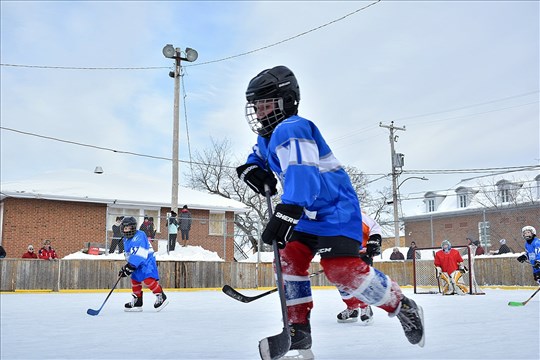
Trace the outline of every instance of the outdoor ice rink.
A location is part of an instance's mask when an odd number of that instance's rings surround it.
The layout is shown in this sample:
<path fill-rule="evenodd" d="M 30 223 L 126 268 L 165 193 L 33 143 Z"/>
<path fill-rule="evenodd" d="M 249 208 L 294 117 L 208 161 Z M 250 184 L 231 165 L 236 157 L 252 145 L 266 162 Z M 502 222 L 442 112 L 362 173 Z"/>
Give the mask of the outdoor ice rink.
<path fill-rule="evenodd" d="M 130 299 L 130 291 L 123 289 L 113 293 L 99 315 L 94 317 L 85 314 L 88 308 L 99 309 L 108 292 L 75 293 L 4 293 L 0 295 L 1 317 L 1 359 L 259 359 L 258 340 L 282 331 L 281 315 L 277 293 L 246 304 L 235 301 L 218 290 L 196 291 L 167 291 L 171 303 L 160 313 L 153 310 L 154 296 L 145 288 L 144 309 L 143 313 L 125 313 L 122 305 Z M 403 291 L 424 308 L 426 328 L 426 343 L 424 348 L 408 344 L 397 318 L 387 318 L 385 311 L 374 309 L 375 322 L 367 328 L 358 324 L 337 324 L 335 315 L 345 308 L 337 291 L 329 288 L 313 290 L 315 306 L 312 312 L 313 351 L 316 359 L 348 360 L 357 359 L 539 359 L 540 319 L 539 295 L 523 307 L 508 307 L 508 301 L 525 301 L 535 289 L 517 290 L 485 289 L 486 295 L 468 296 L 414 295 L 409 287 Z M 259 290 L 242 290 L 247 295 L 259 294 Z"/>

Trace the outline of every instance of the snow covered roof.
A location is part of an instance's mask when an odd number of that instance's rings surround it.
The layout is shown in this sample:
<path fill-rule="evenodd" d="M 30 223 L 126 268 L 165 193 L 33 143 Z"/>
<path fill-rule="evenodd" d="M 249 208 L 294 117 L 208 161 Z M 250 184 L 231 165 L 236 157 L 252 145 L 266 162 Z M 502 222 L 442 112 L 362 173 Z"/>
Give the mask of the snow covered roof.
<path fill-rule="evenodd" d="M 98 174 L 85 170 L 68 170 L 60 172 L 48 172 L 34 178 L 1 183 L 1 200 L 7 197 L 28 198 L 99 203 L 133 206 L 171 207 L 171 184 L 169 179 L 153 178 L 144 174 L 134 173 L 106 173 Z M 240 202 L 213 194 L 206 193 L 179 186 L 178 197 L 179 207 L 185 204 L 192 209 L 200 209 L 224 211 L 243 212 L 247 211 L 247 206 Z"/>
<path fill-rule="evenodd" d="M 423 203 L 428 199 L 434 199 L 436 208 L 434 212 L 426 212 L 426 206 L 417 206 L 415 213 L 404 217 L 408 218 L 430 214 L 448 213 L 452 212 L 472 210 L 482 208 L 504 205 L 500 197 L 501 188 L 508 189 L 509 193 L 512 198 L 511 203 L 522 204 L 536 202 L 540 201 L 540 170 L 531 170 L 527 171 L 510 171 L 493 175 L 475 177 L 462 180 L 452 188 L 444 191 L 430 191 L 425 193 Z M 461 193 L 467 196 L 467 206 L 461 207 L 458 198 Z"/>

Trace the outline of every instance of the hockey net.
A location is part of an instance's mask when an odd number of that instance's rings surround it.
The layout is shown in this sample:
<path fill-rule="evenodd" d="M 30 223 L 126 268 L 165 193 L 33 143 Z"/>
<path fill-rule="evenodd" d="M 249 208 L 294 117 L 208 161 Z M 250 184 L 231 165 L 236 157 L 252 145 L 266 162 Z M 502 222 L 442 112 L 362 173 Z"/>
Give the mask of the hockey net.
<path fill-rule="evenodd" d="M 442 249 L 439 247 L 425 247 L 421 248 L 416 248 L 413 260 L 413 282 L 415 294 L 437 294 L 442 293 L 441 286 L 434 263 L 435 253 Z M 470 247 L 465 244 L 460 246 L 452 246 L 452 248 L 457 250 L 461 255 L 464 261 L 464 265 L 470 270 L 464 274 L 462 278 L 469 291 L 468 293 L 472 295 L 483 295 L 484 293 L 477 283 L 475 278 L 474 265 L 474 257 L 475 247 Z"/>

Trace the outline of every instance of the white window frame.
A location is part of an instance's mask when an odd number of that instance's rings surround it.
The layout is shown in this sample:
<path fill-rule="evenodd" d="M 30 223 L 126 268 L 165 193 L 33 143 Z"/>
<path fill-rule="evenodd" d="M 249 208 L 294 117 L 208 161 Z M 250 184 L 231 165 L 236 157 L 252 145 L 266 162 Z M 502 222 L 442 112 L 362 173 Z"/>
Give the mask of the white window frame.
<path fill-rule="evenodd" d="M 224 234 L 224 224 L 226 220 L 225 213 L 226 212 L 210 211 L 209 216 L 208 227 L 209 235 L 216 236 L 223 236 Z"/>

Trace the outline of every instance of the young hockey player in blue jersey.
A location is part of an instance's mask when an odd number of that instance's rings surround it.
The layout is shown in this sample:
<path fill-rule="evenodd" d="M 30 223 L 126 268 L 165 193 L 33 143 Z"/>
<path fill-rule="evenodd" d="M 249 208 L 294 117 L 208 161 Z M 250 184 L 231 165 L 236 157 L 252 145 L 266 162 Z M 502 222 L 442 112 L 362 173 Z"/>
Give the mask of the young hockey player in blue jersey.
<path fill-rule="evenodd" d="M 312 345 L 310 314 L 313 305 L 310 280 L 308 270 L 314 255 L 319 252 L 326 277 L 340 289 L 358 298 L 367 304 L 377 306 L 400 320 L 408 340 L 413 344 L 424 345 L 424 329 L 422 308 L 413 301 L 403 295 L 397 283 L 381 272 L 362 261 L 359 254 L 362 241 L 362 218 L 359 202 L 348 175 L 334 155 L 314 123 L 297 115 L 300 94 L 297 79 L 290 69 L 284 66 L 277 66 L 263 71 L 250 81 L 246 93 L 246 117 L 249 125 L 258 136 L 257 141 L 245 164 L 237 168 L 238 175 L 251 189 L 260 194 L 265 194 L 265 185 L 269 187 L 273 196 L 277 191 L 274 172 L 281 181 L 283 192 L 281 199 L 262 234 L 262 240 L 269 245 L 275 239 L 280 249 L 282 267 L 292 344 L 290 350 L 308 350 Z"/>
<path fill-rule="evenodd" d="M 143 310 L 143 299 L 142 282 L 157 296 L 153 307 L 160 312 L 168 303 L 167 297 L 159 283 L 159 276 L 154 252 L 146 235 L 143 231 L 137 229 L 137 223 L 135 217 L 127 217 L 122 220 L 121 227 L 127 264 L 123 266 L 118 275 L 124 277 L 131 276 L 133 299 L 129 302 L 125 304 L 125 311 L 130 312 L 139 312 Z"/>
<path fill-rule="evenodd" d="M 536 231 L 534 227 L 530 226 L 526 226 L 522 228 L 522 236 L 525 241 L 525 254 L 523 254 L 517 258 L 518 261 L 523 263 L 523 262 L 527 261 L 531 264 L 533 272 L 534 279 L 540 286 L 540 240 L 536 236 Z"/>

